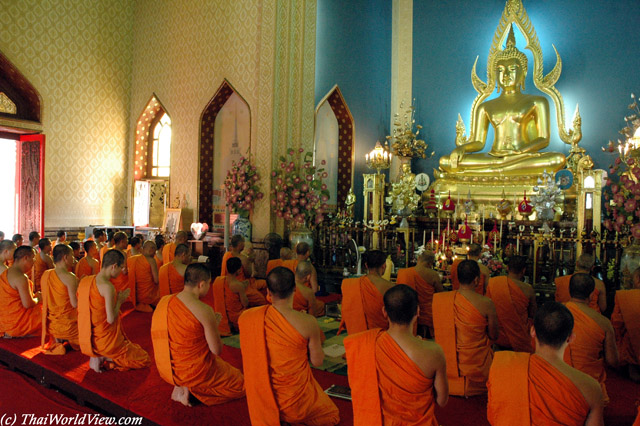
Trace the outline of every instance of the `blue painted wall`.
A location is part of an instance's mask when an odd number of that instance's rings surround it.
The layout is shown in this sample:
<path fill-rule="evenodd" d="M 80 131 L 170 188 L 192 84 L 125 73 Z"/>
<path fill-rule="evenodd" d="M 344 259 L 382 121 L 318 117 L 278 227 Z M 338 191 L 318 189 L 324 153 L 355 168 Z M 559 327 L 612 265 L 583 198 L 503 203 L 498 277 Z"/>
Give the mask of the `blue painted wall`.
<path fill-rule="evenodd" d="M 362 173 L 371 173 L 364 163 L 364 155 L 374 148 L 376 140 L 383 140 L 389 132 L 390 109 L 391 51 L 391 20 L 392 12 L 390 0 L 318 0 L 317 8 L 316 71 L 315 102 L 316 106 L 337 83 L 355 121 L 355 156 L 354 191 L 357 197 L 356 218 L 362 218 Z"/>
<path fill-rule="evenodd" d="M 566 118 L 570 124 L 576 104 L 580 105 L 583 136 L 581 144 L 593 157 L 597 167 L 607 169 L 613 158 L 602 155 L 601 148 L 610 139 L 618 139 L 618 129 L 623 127 L 631 92 L 640 93 L 638 74 L 640 67 L 640 35 L 636 25 L 640 16 L 640 3 L 636 0 L 604 1 L 574 0 L 525 0 L 524 5 L 537 33 L 544 56 L 544 71 L 549 72 L 555 64 L 554 43 L 562 59 L 563 70 L 556 87 L 564 97 Z M 419 1 L 414 1 L 414 33 L 413 92 L 417 105 L 417 122 L 424 125 L 425 138 L 436 152 L 433 159 L 414 161 L 414 171 L 432 172 L 441 156 L 449 153 L 455 146 L 455 124 L 459 112 L 469 130 L 470 106 L 477 93 L 472 86 L 470 77 L 474 59 L 479 56 L 477 71 L 480 78 L 486 81 L 486 61 L 493 37 L 505 4 L 505 0 L 463 1 L 459 0 L 437 1 Z M 540 94 L 531 82 L 533 59 L 521 38 L 517 38 L 518 47 L 529 56 L 529 69 L 525 93 Z M 568 146 L 559 139 L 554 117 L 552 124 L 552 137 L 548 151 L 568 152 Z M 550 112 L 555 118 L 555 108 Z"/>

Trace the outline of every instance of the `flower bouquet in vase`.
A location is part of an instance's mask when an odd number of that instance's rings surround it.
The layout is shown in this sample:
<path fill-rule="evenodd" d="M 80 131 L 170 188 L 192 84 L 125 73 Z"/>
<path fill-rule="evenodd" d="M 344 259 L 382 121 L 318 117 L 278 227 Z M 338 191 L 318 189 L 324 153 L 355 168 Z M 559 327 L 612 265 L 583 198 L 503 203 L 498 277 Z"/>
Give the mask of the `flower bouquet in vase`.
<path fill-rule="evenodd" d="M 256 200 L 262 200 L 263 194 L 259 188 L 258 183 L 260 179 L 256 166 L 252 164 L 250 158 L 242 156 L 237 163 L 233 161 L 232 166 L 227 173 L 224 183 L 224 187 L 227 206 L 238 215 L 233 224 L 232 233 L 243 235 L 247 240 L 251 240 L 252 227 L 249 218 L 249 213 L 253 208 Z"/>

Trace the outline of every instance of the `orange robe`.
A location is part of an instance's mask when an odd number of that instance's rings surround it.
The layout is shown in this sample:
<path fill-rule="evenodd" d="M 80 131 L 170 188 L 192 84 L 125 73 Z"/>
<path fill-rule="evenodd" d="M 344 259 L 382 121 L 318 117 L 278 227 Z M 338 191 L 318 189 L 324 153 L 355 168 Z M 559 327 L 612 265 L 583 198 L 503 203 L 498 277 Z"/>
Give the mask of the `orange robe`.
<path fill-rule="evenodd" d="M 420 313 L 418 319 L 418 324 L 427 326 L 432 329 L 433 327 L 432 302 L 435 289 L 431 284 L 426 282 L 414 268 L 406 268 L 398 270 L 396 284 L 404 284 L 409 286 L 416 290 L 418 294 Z"/>
<path fill-rule="evenodd" d="M 157 251 L 154 257 L 156 261 L 157 267 L 159 268 L 164 265 L 163 259 L 161 255 L 158 255 Z"/>
<path fill-rule="evenodd" d="M 499 276 L 490 279 L 486 295 L 494 301 L 497 313 L 499 326 L 499 336 L 496 343 L 501 346 L 512 349 L 517 352 L 533 352 L 533 347 L 530 332 L 531 321 L 528 317 L 529 298 L 524 293 L 513 281 L 506 276 Z"/>
<path fill-rule="evenodd" d="M 311 314 L 308 300 L 306 299 L 296 285 L 296 289 L 294 293 L 293 304 L 293 309 L 299 311 L 303 311 Z M 314 313 L 316 317 L 324 315 L 324 311 L 325 303 L 317 299 L 315 300 Z"/>
<path fill-rule="evenodd" d="M 105 300 L 99 292 L 96 283 L 96 276 L 88 276 L 81 280 L 78 289 L 78 320 L 79 342 L 82 353 L 91 357 L 105 357 L 111 359 L 113 363 L 108 366 L 120 370 L 134 369 L 148 367 L 151 362 L 149 355 L 142 347 L 129 341 L 122 328 L 120 314 L 112 324 L 108 324 L 105 306 Z"/>
<path fill-rule="evenodd" d="M 41 285 L 41 278 L 44 272 L 48 269 L 51 269 L 47 265 L 42 259 L 40 253 L 36 254 L 33 269 L 33 276 L 34 292 L 40 291 Z"/>
<path fill-rule="evenodd" d="M 160 376 L 170 384 L 187 387 L 192 395 L 206 405 L 214 405 L 224 403 L 244 396 L 244 380 L 241 372 L 210 351 L 201 323 L 178 297 L 171 295 L 162 298 L 153 314 L 151 329 L 155 360 Z"/>
<path fill-rule="evenodd" d="M 54 338 L 68 341 L 75 350 L 79 349 L 77 315 L 77 309 L 71 305 L 67 286 L 62 282 L 54 270 L 48 270 L 43 274 L 41 282 L 43 299 L 42 312 L 42 343 L 44 347 L 47 334 Z"/>
<path fill-rule="evenodd" d="M 269 260 L 267 263 L 266 274 L 268 275 L 271 271 L 272 270 L 277 267 L 283 266 L 283 260 L 281 259 L 272 259 L 274 260 Z"/>
<path fill-rule="evenodd" d="M 438 426 L 435 413 L 433 378 L 427 378 L 417 365 L 406 354 L 389 334 L 379 329 L 375 329 L 349 336 L 344 341 L 349 371 L 349 383 L 351 387 L 354 417 L 354 426 L 383 425 L 381 424 Z"/>
<path fill-rule="evenodd" d="M 560 425 L 583 425 L 590 411 L 590 407 L 581 392 L 570 379 L 542 358 L 534 354 L 503 351 L 495 354 L 487 386 L 489 391 L 487 411 L 488 421 L 494 426 L 508 426 L 524 424 L 535 426 Z"/>
<path fill-rule="evenodd" d="M 41 331 L 42 321 L 41 305 L 38 304 L 26 310 L 22 304 L 19 292 L 8 283 L 7 269 L 0 276 L 0 336 L 5 333 L 13 337 L 20 337 L 37 334 Z M 29 279 L 29 289 L 34 287 Z"/>
<path fill-rule="evenodd" d="M 564 276 L 558 277 L 554 280 L 556 286 L 555 301 L 561 303 L 565 303 L 569 302 L 571 298 L 569 289 L 570 281 L 572 275 L 568 275 Z M 591 294 L 589 300 L 589 307 L 590 307 L 600 313 L 600 308 L 598 302 L 600 292 L 596 287 Z"/>
<path fill-rule="evenodd" d="M 93 269 L 89 264 L 86 256 L 79 260 L 78 262 L 75 269 L 75 273 L 78 279 L 79 280 L 86 276 L 90 275 L 94 275 L 94 273 Z"/>
<path fill-rule="evenodd" d="M 230 323 L 237 329 L 238 323 L 238 319 L 245 309 L 240 300 L 240 296 L 229 288 L 226 276 L 220 276 L 215 279 L 212 288 L 214 311 L 220 313 L 222 318 L 219 324 L 219 331 L 221 335 L 226 336 L 231 334 Z"/>
<path fill-rule="evenodd" d="M 631 364 L 640 365 L 640 289 L 635 289 L 631 290 L 620 290 L 616 292 L 615 299 L 615 306 L 612 314 L 611 321 L 615 331 L 617 348 L 618 348 L 621 364 Z"/>
<path fill-rule="evenodd" d="M 342 320 L 341 327 L 346 326 L 348 333 L 353 334 L 370 329 L 377 328 L 388 329 L 388 321 L 383 317 L 382 308 L 384 305 L 383 296 L 369 279 L 365 276 L 358 278 L 344 279 L 342 283 Z"/>
<path fill-rule="evenodd" d="M 248 406 L 252 425 L 280 425 L 280 421 L 294 424 L 319 425 L 336 425 L 339 421 L 339 413 L 337 408 L 313 377 L 308 359 L 308 341 L 271 305 L 248 310 L 240 318 L 240 342 L 243 354 L 243 365 Z"/>
<path fill-rule="evenodd" d="M 181 292 L 184 288 L 184 277 L 180 275 L 172 262 L 164 265 L 159 268 L 159 295 L 160 297 Z"/>
<path fill-rule="evenodd" d="M 291 270 L 294 274 L 296 273 L 296 269 L 298 265 L 300 260 L 298 259 L 292 259 L 283 261 L 281 266 L 285 267 Z"/>
<path fill-rule="evenodd" d="M 451 282 L 453 290 L 458 290 L 460 286 L 460 283 L 458 279 L 458 275 L 457 271 L 458 265 L 465 259 L 457 259 L 453 261 L 450 269 L 451 275 Z M 481 278 L 478 284 L 475 289 L 476 292 L 481 295 L 484 295 L 485 291 L 484 284 L 485 286 L 485 279 L 489 278 L 481 274 Z"/>
<path fill-rule="evenodd" d="M 162 252 L 163 262 L 163 264 L 171 263 L 174 260 L 175 254 L 176 245 L 173 241 L 164 245 Z"/>
<path fill-rule="evenodd" d="M 572 343 L 570 343 L 565 351 L 564 360 L 573 367 L 589 375 L 598 381 L 601 386 L 606 405 L 609 401 L 605 383 L 606 377 L 604 351 L 605 332 L 595 321 L 588 316 L 573 302 L 569 302 L 565 305 L 571 312 L 574 318 L 574 327 L 573 331 L 576 337 Z"/>
<path fill-rule="evenodd" d="M 154 281 L 151 269 L 151 265 L 144 255 L 136 255 L 131 257 L 127 261 L 129 285 L 131 291 L 131 295 L 134 305 L 141 304 L 146 304 L 155 305 L 158 301 L 159 297 L 158 292 L 158 285 Z"/>
<path fill-rule="evenodd" d="M 110 248 L 107 243 L 100 249 L 99 256 L 100 263 L 102 263 L 104 256 L 104 255 L 108 250 L 112 249 L 112 247 Z"/>
<path fill-rule="evenodd" d="M 125 265 L 127 265 L 127 273 L 123 272 L 115 278 L 113 278 L 109 281 L 115 286 L 116 292 L 120 292 L 125 290 L 130 287 L 129 283 L 128 270 L 128 256 L 126 251 L 125 254 Z M 134 295 L 131 295 L 130 298 L 134 298 Z"/>
<path fill-rule="evenodd" d="M 486 382 L 493 357 L 493 353 L 487 331 L 488 321 L 468 300 L 456 291 L 435 294 L 433 304 L 434 329 L 436 342 L 442 346 L 445 356 L 450 395 L 470 396 L 486 393 Z"/>

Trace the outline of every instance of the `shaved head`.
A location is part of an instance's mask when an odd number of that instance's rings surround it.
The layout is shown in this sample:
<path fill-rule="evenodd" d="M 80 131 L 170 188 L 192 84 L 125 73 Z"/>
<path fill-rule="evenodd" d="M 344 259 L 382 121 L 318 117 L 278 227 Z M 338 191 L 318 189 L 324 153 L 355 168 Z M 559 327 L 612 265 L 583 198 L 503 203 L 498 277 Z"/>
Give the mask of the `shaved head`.
<path fill-rule="evenodd" d="M 302 280 L 311 275 L 313 270 L 313 268 L 312 264 L 308 261 L 300 261 L 297 266 L 296 269 L 295 275 L 297 280 Z"/>
<path fill-rule="evenodd" d="M 293 294 L 295 287 L 295 278 L 293 272 L 287 268 L 283 267 L 276 267 L 267 275 L 267 285 L 269 290 L 272 295 L 279 299 L 286 299 Z"/>
<path fill-rule="evenodd" d="M 188 235 L 186 231 L 178 231 L 176 234 L 176 238 L 175 243 L 178 244 L 183 244 L 187 242 L 188 240 Z"/>

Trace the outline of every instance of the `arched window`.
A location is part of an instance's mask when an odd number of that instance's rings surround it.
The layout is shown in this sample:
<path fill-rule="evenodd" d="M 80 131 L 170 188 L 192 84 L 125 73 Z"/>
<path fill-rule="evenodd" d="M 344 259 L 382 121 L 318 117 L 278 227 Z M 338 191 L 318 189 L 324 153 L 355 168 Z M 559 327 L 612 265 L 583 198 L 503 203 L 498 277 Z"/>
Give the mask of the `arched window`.
<path fill-rule="evenodd" d="M 159 120 L 155 123 L 149 144 L 147 164 L 148 166 L 147 177 L 152 178 L 168 178 L 170 174 L 171 140 L 171 118 L 164 112 Z"/>

